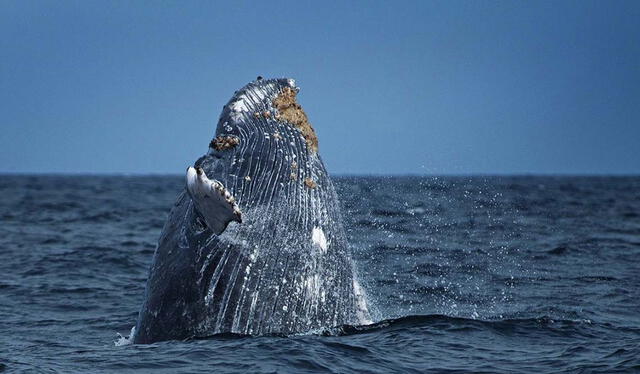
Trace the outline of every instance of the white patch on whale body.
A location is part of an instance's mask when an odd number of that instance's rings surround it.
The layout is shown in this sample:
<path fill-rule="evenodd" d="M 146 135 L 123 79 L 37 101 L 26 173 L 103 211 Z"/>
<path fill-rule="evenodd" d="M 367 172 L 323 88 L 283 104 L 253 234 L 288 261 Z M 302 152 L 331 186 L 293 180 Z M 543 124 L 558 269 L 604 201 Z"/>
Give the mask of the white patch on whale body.
<path fill-rule="evenodd" d="M 196 189 L 197 177 L 197 173 L 195 169 L 196 168 L 190 167 L 187 170 L 186 181 L 187 187 L 189 191 L 195 191 Z"/>
<path fill-rule="evenodd" d="M 327 250 L 327 241 L 324 233 L 322 229 L 318 227 L 314 227 L 312 231 L 312 242 L 320 247 L 324 254 Z"/>
<path fill-rule="evenodd" d="M 265 100 L 269 97 L 269 93 L 276 90 L 275 84 L 271 83 L 270 84 L 266 84 L 261 87 L 253 87 L 237 95 L 234 101 L 230 103 L 231 117 L 233 121 L 239 121 L 244 113 L 249 113 L 252 108 L 257 109 L 261 106 L 268 106 Z"/>
<path fill-rule="evenodd" d="M 246 97 L 242 96 L 238 98 L 238 99 L 231 103 L 230 109 L 234 112 L 247 112 L 250 110 L 249 109 L 245 102 L 245 98 Z"/>

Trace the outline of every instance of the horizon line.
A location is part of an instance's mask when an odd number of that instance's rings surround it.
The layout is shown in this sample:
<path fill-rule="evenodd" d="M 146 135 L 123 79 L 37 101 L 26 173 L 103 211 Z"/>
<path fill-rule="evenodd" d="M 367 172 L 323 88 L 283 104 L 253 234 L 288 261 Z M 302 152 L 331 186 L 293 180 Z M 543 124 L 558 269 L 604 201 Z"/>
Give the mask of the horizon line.
<path fill-rule="evenodd" d="M 330 177 L 346 178 L 353 177 L 387 177 L 391 178 L 414 177 L 431 177 L 435 178 L 440 177 L 605 177 L 640 177 L 640 173 L 622 173 L 618 172 L 602 173 L 575 173 L 553 172 L 507 172 L 485 173 L 480 172 L 478 173 L 399 173 L 395 174 L 389 173 L 329 173 Z M 7 172 L 0 171 L 0 177 L 23 176 L 64 177 L 79 177 L 83 176 L 96 177 L 184 177 L 184 174 L 174 173 L 162 173 L 158 172 L 146 173 L 106 172 L 94 173 L 84 172 Z"/>

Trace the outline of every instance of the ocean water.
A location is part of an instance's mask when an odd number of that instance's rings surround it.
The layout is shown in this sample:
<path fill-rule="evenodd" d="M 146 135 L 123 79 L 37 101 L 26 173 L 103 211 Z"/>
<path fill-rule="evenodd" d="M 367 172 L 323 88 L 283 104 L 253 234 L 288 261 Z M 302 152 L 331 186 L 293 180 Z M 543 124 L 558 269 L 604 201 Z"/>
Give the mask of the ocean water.
<path fill-rule="evenodd" d="M 197 340 L 164 342 L 148 345 L 129 345 L 126 338 L 134 324 L 142 301 L 146 277 L 155 246 L 167 214 L 184 183 L 183 177 L 0 176 L 0 372 L 109 372 L 262 373 L 384 373 L 463 372 L 610 373 L 640 372 L 640 177 L 343 177 L 335 179 L 354 256 L 376 323 L 369 326 L 335 326 L 294 336 L 243 336 L 227 334 Z"/>

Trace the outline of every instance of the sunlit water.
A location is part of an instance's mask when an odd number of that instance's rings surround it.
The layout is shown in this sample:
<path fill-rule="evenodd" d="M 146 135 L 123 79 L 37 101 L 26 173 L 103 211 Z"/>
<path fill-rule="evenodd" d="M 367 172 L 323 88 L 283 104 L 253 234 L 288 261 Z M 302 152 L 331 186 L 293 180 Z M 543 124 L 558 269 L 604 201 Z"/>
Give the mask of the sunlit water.
<path fill-rule="evenodd" d="M 198 372 L 291 372 L 387 373 L 392 372 L 630 372 L 640 369 L 640 178 L 508 177 L 444 178 L 336 178 L 349 239 L 376 323 L 371 326 L 336 326 L 295 336 L 257 336 L 218 335 L 207 339 L 142 345 L 127 344 L 126 338 L 135 322 L 142 300 L 147 272 L 162 225 L 184 181 L 182 177 L 65 177 L 3 176 L 0 185 L 0 372 L 127 372 L 131 371 Z"/>

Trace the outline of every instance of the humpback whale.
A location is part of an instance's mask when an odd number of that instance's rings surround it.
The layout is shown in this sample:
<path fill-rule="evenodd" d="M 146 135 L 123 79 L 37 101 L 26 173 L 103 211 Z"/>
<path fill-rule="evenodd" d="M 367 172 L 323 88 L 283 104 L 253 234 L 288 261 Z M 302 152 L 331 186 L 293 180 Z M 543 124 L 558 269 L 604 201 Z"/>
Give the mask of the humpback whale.
<path fill-rule="evenodd" d="M 172 208 L 159 239 L 149 272 L 144 299 L 133 334 L 134 344 L 205 336 L 228 332 L 251 335 L 270 334 L 291 334 L 346 324 L 364 324 L 370 320 L 364 293 L 359 283 L 348 246 L 335 189 L 320 157 L 317 136 L 305 112 L 297 101 L 298 88 L 293 79 L 263 79 L 259 77 L 234 94 L 221 113 L 215 135 L 206 153 L 187 169 L 185 187 Z"/>

